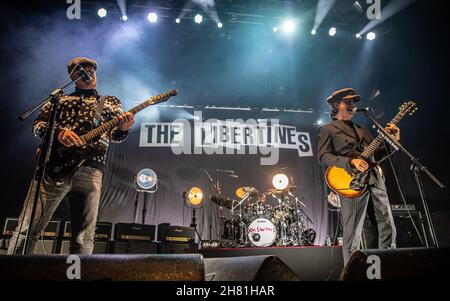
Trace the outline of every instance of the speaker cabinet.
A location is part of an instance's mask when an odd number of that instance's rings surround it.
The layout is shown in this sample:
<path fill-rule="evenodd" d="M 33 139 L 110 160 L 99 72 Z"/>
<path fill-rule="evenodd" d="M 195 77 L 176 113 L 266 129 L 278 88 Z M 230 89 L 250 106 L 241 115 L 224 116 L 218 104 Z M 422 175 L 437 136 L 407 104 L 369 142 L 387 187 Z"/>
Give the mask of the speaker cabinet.
<path fill-rule="evenodd" d="M 152 242 L 143 242 L 123 241 L 110 241 L 108 249 L 110 254 L 157 254 L 157 248 L 156 243 Z"/>
<path fill-rule="evenodd" d="M 198 245 L 194 243 L 190 244 L 176 243 L 160 243 L 158 246 L 158 253 L 161 254 L 187 254 L 198 253 Z"/>
<path fill-rule="evenodd" d="M 403 248 L 426 247 L 425 243 L 426 233 L 421 213 L 422 212 L 413 210 L 415 211 L 410 211 L 411 217 L 407 211 L 392 211 L 397 234 L 396 242 L 397 248 Z M 378 248 L 378 244 L 376 223 L 373 217 L 366 216 L 362 234 L 362 249 L 374 249 Z M 417 229 L 414 228 L 413 221 Z M 418 233 L 420 234 L 420 239 L 418 234 Z"/>
<path fill-rule="evenodd" d="M 93 254 L 107 254 L 108 252 L 108 241 L 95 241 L 94 244 Z M 61 248 L 59 254 L 70 254 L 70 241 L 68 240 L 63 240 L 61 244 Z"/>

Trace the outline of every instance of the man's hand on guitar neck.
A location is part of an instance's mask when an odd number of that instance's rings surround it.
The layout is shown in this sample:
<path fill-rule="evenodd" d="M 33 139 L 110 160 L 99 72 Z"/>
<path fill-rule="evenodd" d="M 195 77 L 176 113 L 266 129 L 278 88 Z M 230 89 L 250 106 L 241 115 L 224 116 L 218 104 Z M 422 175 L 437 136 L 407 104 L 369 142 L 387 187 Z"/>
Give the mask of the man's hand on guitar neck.
<path fill-rule="evenodd" d="M 134 123 L 134 116 L 131 112 L 127 112 L 123 114 L 122 114 L 117 117 L 119 121 L 119 129 L 124 132 L 130 129 Z"/>
<path fill-rule="evenodd" d="M 392 139 L 393 139 L 398 142 L 400 139 L 400 129 L 395 125 L 391 123 L 388 123 L 386 128 L 384 129 L 391 135 Z"/>
<path fill-rule="evenodd" d="M 84 143 L 76 133 L 70 130 L 61 130 L 63 131 L 59 132 L 58 137 L 57 136 L 58 141 L 64 145 L 64 146 L 69 147 L 73 146 L 80 147 L 84 145 Z"/>
<path fill-rule="evenodd" d="M 356 158 L 351 160 L 351 164 L 359 171 L 361 172 L 365 172 L 368 168 L 369 166 L 367 162 L 365 160 Z"/>

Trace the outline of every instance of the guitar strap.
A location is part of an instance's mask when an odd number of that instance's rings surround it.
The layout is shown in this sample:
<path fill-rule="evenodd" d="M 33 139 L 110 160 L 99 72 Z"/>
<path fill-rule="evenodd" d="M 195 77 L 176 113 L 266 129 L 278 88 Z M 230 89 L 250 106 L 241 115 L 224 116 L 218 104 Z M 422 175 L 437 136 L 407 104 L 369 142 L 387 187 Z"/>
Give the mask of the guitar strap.
<path fill-rule="evenodd" d="M 103 120 L 102 115 L 103 110 L 106 96 L 100 96 L 94 116 L 93 121 L 96 127 L 98 127 Z"/>

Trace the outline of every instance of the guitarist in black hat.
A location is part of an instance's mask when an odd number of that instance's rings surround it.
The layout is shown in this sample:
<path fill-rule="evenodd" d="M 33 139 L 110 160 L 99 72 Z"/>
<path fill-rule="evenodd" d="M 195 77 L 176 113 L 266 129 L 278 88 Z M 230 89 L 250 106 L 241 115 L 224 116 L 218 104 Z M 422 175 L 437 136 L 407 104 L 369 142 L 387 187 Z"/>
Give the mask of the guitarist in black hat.
<path fill-rule="evenodd" d="M 96 89 L 96 76 L 97 64 L 94 60 L 83 57 L 76 57 L 68 63 L 68 71 L 71 79 L 77 79 L 84 73 L 83 78 L 75 82 L 76 86 L 75 92 L 69 95 L 62 95 L 59 100 L 59 107 L 56 122 L 55 138 L 63 145 L 69 147 L 83 147 L 84 143 L 77 134 L 88 131 L 117 116 L 120 122 L 110 133 L 101 136 L 93 145 L 95 155 L 89 158 L 67 179 L 62 183 L 55 183 L 48 179 L 42 183 L 35 216 L 30 232 L 31 238 L 27 253 L 34 253 L 36 243 L 63 198 L 67 197 L 70 203 L 72 223 L 72 234 L 70 248 L 71 254 L 91 254 L 94 246 L 93 242 L 102 185 L 103 169 L 106 163 L 107 150 L 110 142 L 122 142 L 127 136 L 129 130 L 134 122 L 134 116 L 131 112 L 123 113 L 120 100 L 113 96 L 100 96 Z M 21 254 L 30 218 L 34 192 L 36 188 L 33 181 L 24 204 L 18 226 L 13 235 L 8 248 L 8 254 Z M 44 137 L 47 127 L 50 104 L 46 103 L 33 124 L 33 132 L 36 137 Z"/>
<path fill-rule="evenodd" d="M 327 98 L 327 102 L 330 107 L 332 121 L 319 129 L 318 158 L 321 165 L 326 167 L 333 166 L 344 168 L 350 175 L 353 169 L 363 172 L 369 168 L 369 163 L 363 159 L 352 156 L 352 152 L 360 146 L 365 147 L 371 143 L 374 138 L 368 129 L 352 122 L 354 104 L 362 98 L 353 89 L 347 88 L 337 91 Z M 343 228 L 343 246 L 344 264 L 346 264 L 352 252 L 358 249 L 360 245 L 363 226 L 369 200 L 373 205 L 378 233 L 378 248 L 395 248 L 396 230 L 382 173 L 380 168 L 375 168 L 370 171 L 368 187 L 364 194 L 359 197 L 351 198 L 341 197 L 341 209 Z M 392 124 L 388 124 L 386 129 L 391 135 L 397 142 L 400 138 L 400 129 Z"/>

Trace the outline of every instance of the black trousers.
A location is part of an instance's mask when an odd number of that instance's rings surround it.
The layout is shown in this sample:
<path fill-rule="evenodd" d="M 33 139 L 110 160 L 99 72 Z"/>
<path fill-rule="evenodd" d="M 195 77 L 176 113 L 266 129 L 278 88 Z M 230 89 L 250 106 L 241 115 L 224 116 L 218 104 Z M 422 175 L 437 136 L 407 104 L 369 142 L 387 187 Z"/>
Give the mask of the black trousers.
<path fill-rule="evenodd" d="M 343 248 L 344 264 L 346 264 L 354 251 L 358 250 L 360 246 L 363 227 L 367 209 L 369 202 L 373 203 L 374 214 L 377 226 L 378 238 L 378 246 L 380 249 L 387 248 L 395 248 L 396 244 L 396 230 L 392 213 L 384 181 L 381 175 L 378 171 L 371 173 L 368 189 L 361 197 L 349 199 L 345 198 L 341 198 L 341 208 L 343 231 Z"/>

